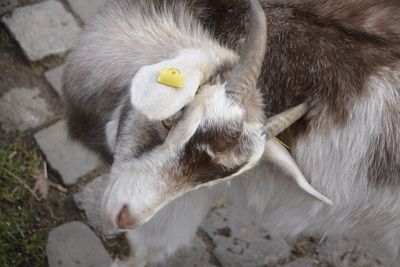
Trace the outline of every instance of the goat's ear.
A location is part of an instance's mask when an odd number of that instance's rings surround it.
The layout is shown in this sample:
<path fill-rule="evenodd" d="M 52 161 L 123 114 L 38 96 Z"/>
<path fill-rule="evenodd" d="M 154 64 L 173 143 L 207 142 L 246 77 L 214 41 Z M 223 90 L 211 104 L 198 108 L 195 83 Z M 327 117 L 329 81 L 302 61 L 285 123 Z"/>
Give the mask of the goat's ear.
<path fill-rule="evenodd" d="M 334 203 L 315 189 L 314 189 L 306 179 L 295 161 L 287 149 L 278 142 L 273 138 L 269 140 L 265 142 L 265 148 L 263 156 L 263 160 L 269 163 L 274 167 L 281 171 L 287 176 L 291 178 L 301 189 L 310 195 L 323 202 L 331 206 Z"/>
<path fill-rule="evenodd" d="M 149 65 L 141 67 L 133 79 L 131 84 L 130 93 L 131 102 L 134 108 L 146 116 L 149 120 L 156 121 L 161 121 L 169 118 L 193 100 L 196 93 L 204 77 L 202 70 L 198 67 L 202 60 L 202 58 L 187 53 L 178 55 L 178 56 L 172 59 L 163 61 L 153 65 Z M 158 80 L 161 70 L 175 68 L 180 73 L 174 72 L 184 78 L 184 82 L 182 88 L 178 88 L 160 83 Z"/>

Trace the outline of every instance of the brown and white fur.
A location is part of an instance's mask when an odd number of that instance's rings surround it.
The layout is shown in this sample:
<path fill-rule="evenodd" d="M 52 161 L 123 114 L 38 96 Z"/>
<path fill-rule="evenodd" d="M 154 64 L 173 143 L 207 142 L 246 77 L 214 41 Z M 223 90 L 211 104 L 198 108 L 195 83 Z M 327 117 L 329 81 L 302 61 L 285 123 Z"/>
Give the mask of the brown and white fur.
<path fill-rule="evenodd" d="M 209 210 L 219 201 L 228 199 L 234 205 L 250 207 L 265 224 L 285 234 L 318 233 L 335 236 L 344 234 L 377 244 L 389 253 L 394 262 L 399 259 L 400 219 L 400 130 L 400 2 L 393 0 L 261 0 L 269 31 L 263 45 L 255 46 L 263 56 L 263 68 L 245 74 L 258 77 L 258 86 L 239 86 L 244 80 L 235 81 L 234 77 L 241 75 L 239 51 L 249 30 L 248 1 L 210 0 L 154 0 L 115 0 L 106 6 L 84 30 L 66 68 L 64 92 L 67 118 L 70 135 L 101 155 L 112 165 L 111 179 L 102 203 L 105 221 L 119 229 L 133 229 L 126 232 L 133 255 L 124 261 L 116 260 L 113 266 L 143 266 L 149 262 L 160 261 L 191 241 L 198 226 Z M 140 69 L 177 57 L 184 52 L 188 62 L 201 63 L 204 70 L 203 80 L 195 99 L 168 122 L 151 121 L 135 110 L 130 101 L 132 93 L 131 82 Z M 291 146 L 291 153 L 302 173 L 279 146 L 266 138 L 265 119 L 302 103 L 310 107 L 309 113 L 280 136 Z M 298 176 L 303 174 L 311 185 L 334 202 L 331 207 L 306 194 L 287 177 Z M 279 152 L 284 160 L 279 163 Z M 241 177 L 233 177 L 246 171 Z"/>

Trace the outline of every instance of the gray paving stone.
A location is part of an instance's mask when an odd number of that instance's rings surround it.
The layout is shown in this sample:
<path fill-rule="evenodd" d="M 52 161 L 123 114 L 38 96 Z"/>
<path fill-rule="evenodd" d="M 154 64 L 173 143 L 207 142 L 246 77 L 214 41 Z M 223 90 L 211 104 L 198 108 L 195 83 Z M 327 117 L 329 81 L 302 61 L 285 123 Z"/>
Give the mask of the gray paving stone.
<path fill-rule="evenodd" d="M 74 194 L 74 199 L 76 204 L 78 208 L 84 211 L 88 219 L 102 231 L 105 236 L 107 237 L 115 235 L 117 232 L 110 229 L 103 224 L 100 214 L 100 205 L 102 196 L 107 185 L 109 176 L 107 175 L 103 175 L 96 178 L 84 187 L 78 193 Z"/>
<path fill-rule="evenodd" d="M 322 264 L 323 267 L 326 266 L 355 267 L 382 267 L 385 265 L 379 261 L 377 258 L 373 256 L 367 251 L 350 242 L 345 239 L 329 239 L 331 240 L 326 240 L 319 246 L 318 250 L 318 254 L 319 260 Z"/>
<path fill-rule="evenodd" d="M 211 237 L 216 246 L 214 253 L 223 266 L 253 266 L 263 266 L 277 262 L 278 260 L 287 258 L 291 254 L 291 249 L 284 239 L 272 235 L 264 228 L 249 220 L 247 216 L 242 216 L 232 208 L 227 209 L 218 209 L 212 212 L 205 220 L 201 226 Z"/>
<path fill-rule="evenodd" d="M 84 23 L 86 23 L 95 15 L 99 8 L 100 8 L 104 5 L 107 0 L 67 0 L 69 3 L 72 9 L 79 17 Z"/>
<path fill-rule="evenodd" d="M 51 166 L 53 168 L 59 172 L 65 185 L 71 185 L 77 182 L 78 179 L 83 176 L 94 170 L 100 166 L 100 161 L 96 155 L 85 148 L 81 145 L 68 139 L 66 127 L 64 120 L 57 123 L 35 134 L 35 139 L 43 153 L 45 154 L 47 159 Z"/>
<path fill-rule="evenodd" d="M 53 114 L 48 108 L 45 100 L 39 96 L 41 91 L 37 88 L 30 89 L 26 88 L 15 88 L 3 95 L 3 96 L 0 100 L 0 127 L 6 132 L 23 131 L 40 126 L 48 120 Z"/>
<path fill-rule="evenodd" d="M 45 73 L 45 78 L 57 93 L 60 97 L 62 95 L 62 91 L 63 83 L 62 79 L 63 77 L 64 65 L 62 65 L 50 70 Z"/>
<path fill-rule="evenodd" d="M 205 245 L 199 238 L 196 238 L 193 243 L 194 246 L 183 249 L 179 251 L 173 256 L 167 260 L 163 263 L 157 264 L 152 264 L 145 267 L 206 267 L 217 267 L 212 262 L 210 254 L 209 254 Z"/>
<path fill-rule="evenodd" d="M 305 258 L 299 258 L 292 262 L 286 264 L 281 267 L 315 267 L 318 265 L 315 265 L 311 259 Z"/>
<path fill-rule="evenodd" d="M 51 0 L 27 6 L 16 8 L 10 18 L 4 17 L 2 19 L 21 47 L 28 58 L 32 61 L 36 61 L 50 55 L 64 53 L 72 47 L 80 30 L 79 26 L 70 13 L 65 10 L 61 3 Z"/>
<path fill-rule="evenodd" d="M 49 234 L 46 249 L 49 267 L 107 267 L 111 266 L 112 260 L 110 256 L 105 249 L 99 238 L 95 234 L 88 226 L 80 222 L 71 222 L 62 225 L 52 230 Z"/>

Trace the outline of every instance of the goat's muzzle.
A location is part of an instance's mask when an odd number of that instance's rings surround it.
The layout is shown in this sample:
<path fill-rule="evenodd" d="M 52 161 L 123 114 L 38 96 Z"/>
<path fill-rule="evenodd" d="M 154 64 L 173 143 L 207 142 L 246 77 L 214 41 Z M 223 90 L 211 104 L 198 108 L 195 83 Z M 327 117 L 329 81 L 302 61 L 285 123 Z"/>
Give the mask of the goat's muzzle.
<path fill-rule="evenodd" d="M 118 214 L 116 224 L 119 230 L 120 229 L 131 229 L 135 228 L 138 224 L 138 220 L 133 216 L 130 214 L 129 207 L 127 204 L 125 204 Z"/>

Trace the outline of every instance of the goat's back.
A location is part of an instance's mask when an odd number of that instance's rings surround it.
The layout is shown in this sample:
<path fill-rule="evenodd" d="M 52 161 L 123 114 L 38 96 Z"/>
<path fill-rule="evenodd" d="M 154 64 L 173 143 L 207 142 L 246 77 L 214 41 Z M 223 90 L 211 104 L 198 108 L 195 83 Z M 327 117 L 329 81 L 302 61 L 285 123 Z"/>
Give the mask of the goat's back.
<path fill-rule="evenodd" d="M 258 203 L 278 203 L 269 212 L 269 222 L 287 230 L 298 232 L 311 229 L 332 233 L 351 232 L 362 235 L 369 235 L 391 245 L 394 251 L 398 250 L 397 240 L 400 236 L 400 207 L 398 194 L 400 183 L 400 18 L 400 5 L 398 1 L 388 0 L 351 0 L 347 1 L 321 0 L 291 0 L 283 1 L 263 0 L 263 4 L 268 22 L 268 47 L 259 86 L 264 96 L 267 117 L 304 101 L 312 102 L 312 112 L 281 137 L 292 146 L 292 153 L 308 178 L 315 187 L 335 201 L 335 206 L 328 211 L 311 202 L 272 192 L 270 202 L 266 200 L 268 194 L 249 194 Z M 112 155 L 106 145 L 105 126 L 120 103 L 126 101 L 130 81 L 141 66 L 154 63 L 168 57 L 169 52 L 179 49 L 179 40 L 170 40 L 167 33 L 151 32 L 152 21 L 163 23 L 162 11 L 158 17 L 149 16 L 144 20 L 150 6 L 159 11 L 166 5 L 174 5 L 171 15 L 164 22 L 173 21 L 188 34 L 199 31 L 207 38 L 215 38 L 232 49 L 238 51 L 246 34 L 247 20 L 247 1 L 212 0 L 207 1 L 191 0 L 146 1 L 142 0 L 116 0 L 95 19 L 85 30 L 77 47 L 73 53 L 66 69 L 64 93 L 66 97 L 68 123 L 71 135 L 112 161 Z M 282 210 L 291 215 L 289 220 L 282 220 Z M 282 183 L 278 178 L 270 180 L 277 184 Z M 266 191 L 273 187 L 266 183 Z"/>

